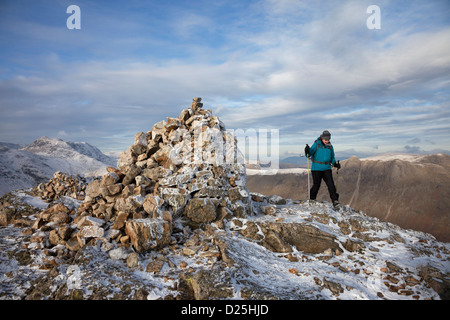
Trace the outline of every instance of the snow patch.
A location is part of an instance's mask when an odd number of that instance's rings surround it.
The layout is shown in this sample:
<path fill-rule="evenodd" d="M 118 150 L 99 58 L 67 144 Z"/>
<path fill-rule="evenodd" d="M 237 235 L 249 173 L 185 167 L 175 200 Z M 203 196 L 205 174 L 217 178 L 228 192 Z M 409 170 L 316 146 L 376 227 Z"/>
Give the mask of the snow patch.
<path fill-rule="evenodd" d="M 398 160 L 410 162 L 417 162 L 422 160 L 426 155 L 410 154 L 383 154 L 379 155 L 371 156 L 370 157 L 359 159 L 362 161 L 391 161 Z"/>
<path fill-rule="evenodd" d="M 298 175 L 305 174 L 309 171 L 307 169 L 301 168 L 280 169 L 263 169 L 265 168 L 257 169 L 250 169 L 246 168 L 246 174 L 249 175 L 266 175 L 287 174 L 296 174 Z"/>

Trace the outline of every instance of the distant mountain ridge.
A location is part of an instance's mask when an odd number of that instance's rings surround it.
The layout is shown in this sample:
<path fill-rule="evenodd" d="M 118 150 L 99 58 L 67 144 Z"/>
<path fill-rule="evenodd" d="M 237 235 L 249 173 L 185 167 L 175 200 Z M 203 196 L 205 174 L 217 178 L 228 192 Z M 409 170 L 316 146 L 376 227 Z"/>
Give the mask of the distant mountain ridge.
<path fill-rule="evenodd" d="M 101 162 L 110 162 L 112 159 L 104 154 L 96 147 L 89 144 L 85 142 L 67 142 L 60 139 L 50 138 L 44 136 L 34 141 L 32 144 L 20 149 L 36 154 L 50 156 L 60 157 L 60 158 L 77 156 L 79 154 L 89 157 Z"/>
<path fill-rule="evenodd" d="M 32 187 L 51 178 L 54 172 L 61 171 L 70 175 L 97 176 L 106 173 L 107 166 L 116 166 L 116 159 L 104 154 L 97 148 L 85 142 L 67 142 L 60 139 L 46 137 L 42 137 L 27 146 L 22 146 L 15 144 L 0 142 L 0 196 L 13 190 Z"/>

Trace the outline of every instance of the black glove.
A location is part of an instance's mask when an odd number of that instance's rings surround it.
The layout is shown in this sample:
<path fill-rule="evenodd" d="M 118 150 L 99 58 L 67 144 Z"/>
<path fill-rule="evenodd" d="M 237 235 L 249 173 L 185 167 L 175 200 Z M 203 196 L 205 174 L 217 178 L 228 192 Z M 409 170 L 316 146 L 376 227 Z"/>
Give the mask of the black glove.
<path fill-rule="evenodd" d="M 334 167 L 338 169 L 340 169 L 341 168 L 340 161 L 339 159 L 338 162 L 334 164 Z"/>
<path fill-rule="evenodd" d="M 306 144 L 305 151 L 306 158 L 307 157 L 309 157 L 310 148 L 308 144 Z"/>

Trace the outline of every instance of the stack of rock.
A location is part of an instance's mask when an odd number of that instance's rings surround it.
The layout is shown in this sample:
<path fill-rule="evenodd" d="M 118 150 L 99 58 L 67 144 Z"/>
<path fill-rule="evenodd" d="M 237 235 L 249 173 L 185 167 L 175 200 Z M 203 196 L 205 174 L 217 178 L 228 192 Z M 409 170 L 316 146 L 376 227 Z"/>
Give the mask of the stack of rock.
<path fill-rule="evenodd" d="M 60 171 L 56 171 L 50 180 L 46 184 L 42 183 L 40 184 L 32 190 L 33 194 L 48 202 L 51 202 L 58 199 L 63 196 L 68 196 L 72 198 L 80 200 L 84 200 L 84 192 L 87 184 L 84 178 L 80 177 L 81 176 L 73 177 L 72 175 L 68 176 Z"/>
<path fill-rule="evenodd" d="M 245 217 L 251 212 L 251 197 L 245 185 L 245 167 L 244 160 L 237 147 L 237 142 L 234 136 L 226 130 L 222 122 L 208 110 L 204 110 L 200 98 L 194 98 L 190 109 L 184 109 L 177 118 L 168 118 L 155 124 L 150 131 L 136 134 L 134 144 L 121 154 L 116 168 L 108 167 L 108 173 L 101 178 L 93 181 L 86 187 L 86 199 L 78 209 L 78 217 L 91 216 L 110 223 L 115 237 L 123 237 L 129 239 L 138 253 L 163 247 L 170 243 L 175 219 L 194 228 L 213 222 L 221 228 L 224 218 Z"/>

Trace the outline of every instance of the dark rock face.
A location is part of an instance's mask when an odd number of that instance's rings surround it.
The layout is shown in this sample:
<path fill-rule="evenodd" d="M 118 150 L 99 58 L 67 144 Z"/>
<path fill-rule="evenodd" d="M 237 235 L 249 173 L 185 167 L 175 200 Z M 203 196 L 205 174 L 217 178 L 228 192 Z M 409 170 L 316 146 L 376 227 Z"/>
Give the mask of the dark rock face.
<path fill-rule="evenodd" d="M 276 252 L 283 252 L 285 253 L 292 252 L 291 246 L 293 246 L 298 250 L 307 253 L 321 253 L 329 249 L 339 249 L 339 246 L 334 236 L 318 229 L 312 225 L 293 223 L 269 223 L 271 222 L 262 223 L 246 222 L 247 227 L 240 232 L 247 237 L 256 240 L 262 240 L 262 245 L 271 251 Z M 261 232 L 256 231 L 261 230 Z"/>

